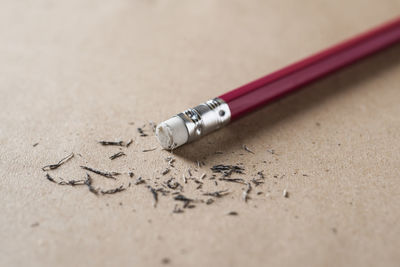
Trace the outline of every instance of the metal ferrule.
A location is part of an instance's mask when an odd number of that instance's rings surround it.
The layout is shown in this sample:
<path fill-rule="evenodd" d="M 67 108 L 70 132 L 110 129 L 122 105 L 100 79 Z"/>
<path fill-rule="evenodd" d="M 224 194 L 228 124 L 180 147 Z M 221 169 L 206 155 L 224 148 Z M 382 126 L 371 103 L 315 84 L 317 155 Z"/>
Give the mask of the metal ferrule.
<path fill-rule="evenodd" d="M 203 103 L 193 108 L 188 109 L 185 111 L 176 115 L 182 118 L 188 131 L 189 138 L 187 142 L 191 142 L 198 139 L 203 136 L 220 128 L 229 123 L 231 117 L 231 113 L 228 105 L 222 99 L 218 98 L 214 98 Z"/>

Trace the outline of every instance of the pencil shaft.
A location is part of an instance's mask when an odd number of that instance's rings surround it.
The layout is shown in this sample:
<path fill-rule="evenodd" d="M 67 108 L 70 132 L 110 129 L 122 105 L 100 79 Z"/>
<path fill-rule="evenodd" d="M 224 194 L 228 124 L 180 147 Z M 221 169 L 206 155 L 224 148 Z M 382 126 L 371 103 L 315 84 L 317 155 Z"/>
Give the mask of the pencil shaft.
<path fill-rule="evenodd" d="M 223 100 L 228 104 L 231 114 L 230 120 L 232 121 L 297 89 L 361 59 L 400 41 L 400 16 L 394 20 L 370 31 L 355 37 L 307 58 L 261 78 L 222 95 L 218 97 Z"/>

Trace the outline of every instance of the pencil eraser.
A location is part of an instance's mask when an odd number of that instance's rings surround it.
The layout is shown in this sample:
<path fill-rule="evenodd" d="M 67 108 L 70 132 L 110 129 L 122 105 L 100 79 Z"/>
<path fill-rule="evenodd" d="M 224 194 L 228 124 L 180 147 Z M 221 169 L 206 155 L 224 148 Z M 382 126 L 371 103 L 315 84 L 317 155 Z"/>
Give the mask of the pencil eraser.
<path fill-rule="evenodd" d="M 189 135 L 185 123 L 181 117 L 175 116 L 159 124 L 156 129 L 156 135 L 161 145 L 164 149 L 168 149 L 170 150 L 180 146 L 188 142 Z"/>

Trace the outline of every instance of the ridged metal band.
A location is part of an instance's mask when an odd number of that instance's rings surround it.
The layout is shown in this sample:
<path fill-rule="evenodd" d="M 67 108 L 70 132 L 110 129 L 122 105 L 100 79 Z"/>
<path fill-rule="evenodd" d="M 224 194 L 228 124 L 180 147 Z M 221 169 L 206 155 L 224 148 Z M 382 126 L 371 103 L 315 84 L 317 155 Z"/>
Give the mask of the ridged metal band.
<path fill-rule="evenodd" d="M 186 127 L 188 131 L 188 142 L 194 141 L 207 134 L 216 130 L 229 123 L 231 117 L 231 113 L 229 107 L 223 100 L 219 98 L 214 98 L 216 99 L 209 100 L 193 108 L 188 109 L 183 112 L 178 114 L 179 117 L 182 118 L 185 123 Z"/>

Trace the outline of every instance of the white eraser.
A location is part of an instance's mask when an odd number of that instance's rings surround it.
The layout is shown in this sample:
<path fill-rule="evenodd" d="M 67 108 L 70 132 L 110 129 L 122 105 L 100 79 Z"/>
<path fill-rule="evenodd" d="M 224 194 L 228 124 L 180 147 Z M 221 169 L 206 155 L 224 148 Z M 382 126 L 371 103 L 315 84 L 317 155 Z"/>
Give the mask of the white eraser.
<path fill-rule="evenodd" d="M 187 143 L 189 135 L 185 124 L 183 120 L 179 116 L 175 116 L 159 124 L 156 129 L 156 135 L 161 145 L 165 149 L 173 149 Z"/>

